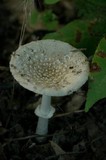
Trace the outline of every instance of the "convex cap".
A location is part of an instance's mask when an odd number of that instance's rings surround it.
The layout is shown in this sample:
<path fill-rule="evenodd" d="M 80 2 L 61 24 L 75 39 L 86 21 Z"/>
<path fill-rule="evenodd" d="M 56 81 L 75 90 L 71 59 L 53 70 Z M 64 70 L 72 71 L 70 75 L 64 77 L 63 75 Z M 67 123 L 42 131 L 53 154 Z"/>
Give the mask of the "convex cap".
<path fill-rule="evenodd" d="M 77 90 L 87 81 L 89 72 L 89 66 L 88 61 L 85 55 L 79 50 L 75 48 L 67 43 L 61 41 L 55 40 L 38 40 L 21 46 L 12 54 L 10 62 L 10 70 L 13 76 L 23 87 L 36 93 L 43 94 L 51 96 L 62 96 L 70 94 Z"/>

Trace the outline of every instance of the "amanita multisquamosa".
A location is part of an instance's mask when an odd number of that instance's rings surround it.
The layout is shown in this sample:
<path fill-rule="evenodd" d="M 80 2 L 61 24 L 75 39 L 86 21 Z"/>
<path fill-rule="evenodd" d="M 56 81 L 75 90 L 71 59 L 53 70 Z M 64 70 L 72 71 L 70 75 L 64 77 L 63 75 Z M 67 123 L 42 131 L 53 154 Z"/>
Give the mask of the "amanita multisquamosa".
<path fill-rule="evenodd" d="M 38 40 L 21 46 L 12 54 L 10 62 L 10 70 L 13 76 L 19 83 L 21 85 L 27 89 L 34 92 L 42 95 L 42 100 L 41 105 L 38 106 L 35 110 L 35 114 L 39 117 L 36 132 L 39 135 L 43 135 L 47 134 L 48 130 L 48 119 L 52 117 L 55 110 L 51 105 L 51 96 L 63 96 L 68 95 L 76 91 L 87 81 L 89 72 L 89 66 L 88 61 L 85 55 L 79 50 L 75 48 L 67 43 L 61 41 L 55 40 Z"/>

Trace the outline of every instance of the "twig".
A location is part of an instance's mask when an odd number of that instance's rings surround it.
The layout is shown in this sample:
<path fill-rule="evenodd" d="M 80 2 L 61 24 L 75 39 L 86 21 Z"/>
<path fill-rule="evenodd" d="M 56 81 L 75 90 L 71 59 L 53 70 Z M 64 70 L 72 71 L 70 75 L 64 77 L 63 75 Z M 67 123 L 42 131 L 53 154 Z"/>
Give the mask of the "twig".
<path fill-rule="evenodd" d="M 9 141 L 1 146 L 4 147 L 8 144 L 15 141 L 18 141 L 30 139 L 38 137 L 53 137 L 54 134 L 44 135 L 39 135 L 36 134 L 28 136 L 18 138 L 8 139 L 4 139 L 7 141 Z M 55 134 L 56 136 L 68 133 L 68 131 L 65 131 L 57 134 Z"/>

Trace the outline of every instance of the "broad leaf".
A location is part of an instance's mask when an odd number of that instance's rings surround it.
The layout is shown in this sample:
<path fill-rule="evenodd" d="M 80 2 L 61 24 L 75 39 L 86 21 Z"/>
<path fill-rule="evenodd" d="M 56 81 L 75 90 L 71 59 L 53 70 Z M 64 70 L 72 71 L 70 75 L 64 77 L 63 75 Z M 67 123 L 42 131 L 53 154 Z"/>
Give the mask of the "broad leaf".
<path fill-rule="evenodd" d="M 89 83 L 89 87 L 88 91 L 86 104 L 85 109 L 86 112 L 99 100 L 106 97 L 106 40 L 104 37 L 100 42 L 94 55 L 91 66 L 90 78 Z"/>
<path fill-rule="evenodd" d="M 96 36 L 98 35 L 99 29 L 98 27 L 98 32 L 95 32 L 95 29 L 98 24 L 97 23 L 99 22 L 95 21 L 90 21 L 80 20 L 76 20 L 72 22 L 71 22 L 62 28 L 58 30 L 57 31 L 57 32 L 47 34 L 43 39 L 56 39 L 61 40 L 67 42 L 76 47 L 80 49 L 80 48 L 84 48 L 86 50 L 85 53 L 86 54 L 89 56 L 93 54 L 99 41 L 101 38 L 102 33 L 100 33 L 99 32 L 100 36 Z"/>

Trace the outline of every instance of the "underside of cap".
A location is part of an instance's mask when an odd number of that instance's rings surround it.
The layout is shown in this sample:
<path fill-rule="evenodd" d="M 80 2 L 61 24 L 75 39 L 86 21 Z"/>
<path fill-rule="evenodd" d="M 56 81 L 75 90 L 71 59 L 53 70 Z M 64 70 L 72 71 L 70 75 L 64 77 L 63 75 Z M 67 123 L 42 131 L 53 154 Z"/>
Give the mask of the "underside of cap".
<path fill-rule="evenodd" d="M 40 40 L 38 41 L 34 41 L 27 44 L 21 46 L 12 54 L 10 62 L 10 70 L 15 79 L 24 87 L 27 89 L 32 91 L 36 93 L 43 94 L 51 96 L 62 96 L 70 94 L 75 91 L 77 90 L 87 81 L 89 72 L 89 64 L 87 59 L 85 55 L 79 50 L 75 48 L 67 43 L 61 41 L 55 40 Z"/>

